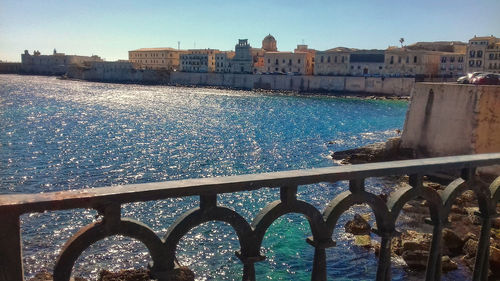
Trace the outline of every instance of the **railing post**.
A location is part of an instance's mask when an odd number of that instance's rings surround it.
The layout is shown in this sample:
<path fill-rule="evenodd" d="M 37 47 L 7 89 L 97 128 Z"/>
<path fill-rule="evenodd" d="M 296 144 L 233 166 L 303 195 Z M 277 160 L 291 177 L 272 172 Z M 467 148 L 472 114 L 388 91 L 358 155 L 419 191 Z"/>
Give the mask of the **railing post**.
<path fill-rule="evenodd" d="M 19 281 L 24 280 L 23 272 L 22 253 L 22 245 L 20 229 L 20 218 L 18 214 L 0 214 L 0 281 Z"/>
<path fill-rule="evenodd" d="M 326 255 L 325 248 L 322 248 L 316 247 L 314 253 L 313 267 L 312 272 L 312 276 L 311 280 L 314 281 L 326 281 L 327 279 L 326 259 Z"/>
<path fill-rule="evenodd" d="M 474 269 L 473 276 L 473 281 L 484 281 L 488 280 L 489 262 L 490 233 L 491 231 L 491 221 L 490 217 L 484 217 L 480 215 L 482 222 L 480 237 L 476 254 Z"/>
<path fill-rule="evenodd" d="M 395 233 L 395 229 L 382 231 L 378 229 L 371 229 L 374 233 L 381 237 L 381 242 L 380 247 L 379 258 L 376 276 L 376 281 L 386 281 L 391 280 L 391 246 L 392 238 Z"/>
<path fill-rule="evenodd" d="M 443 223 L 440 221 L 432 221 L 433 225 L 433 232 L 431 244 L 431 247 L 429 251 L 429 255 L 427 264 L 426 277 L 425 281 L 441 280 L 441 275 L 442 269 L 441 265 L 442 259 L 442 253 L 441 249 L 442 239 Z"/>

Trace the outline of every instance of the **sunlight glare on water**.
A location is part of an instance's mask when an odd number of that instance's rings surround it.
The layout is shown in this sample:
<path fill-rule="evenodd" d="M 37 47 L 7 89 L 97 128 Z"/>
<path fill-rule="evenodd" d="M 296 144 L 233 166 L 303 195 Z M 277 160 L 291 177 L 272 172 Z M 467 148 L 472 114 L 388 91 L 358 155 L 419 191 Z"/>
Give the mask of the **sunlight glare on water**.
<path fill-rule="evenodd" d="M 407 102 L 350 99 L 320 96 L 301 96 L 242 91 L 176 87 L 109 84 L 59 80 L 47 77 L 0 75 L 0 193 L 34 193 L 124 184 L 231 175 L 332 166 L 331 152 L 351 148 L 397 136 L 396 129 L 402 129 Z M 181 241 L 178 247 L 178 260 L 195 271 L 198 280 L 240 280 L 242 265 L 233 253 L 240 248 L 237 237 L 229 225 L 210 221 L 193 229 Z M 268 259 L 256 265 L 257 280 L 310 280 L 313 248 L 304 241 L 310 231 L 307 221 L 301 216 L 287 215 L 274 222 L 266 234 L 262 252 Z M 26 276 L 30 276 L 43 269 L 51 270 L 64 242 L 80 228 L 95 220 L 95 210 L 75 210 L 22 215 L 22 229 Z M 101 268 L 112 270 L 145 266 L 150 258 L 144 246 L 130 238 L 114 237 L 100 242 L 87 249 L 74 268 L 74 275 L 95 278 Z M 338 236 L 344 246 L 328 250 L 328 273 L 332 278 L 373 279 L 376 269 L 376 259 L 373 253 L 360 250 L 344 239 L 343 226 L 348 217 L 340 219 Z M 198 198 L 189 197 L 127 204 L 122 209 L 123 216 L 134 218 L 148 225 L 162 238 L 176 218 L 198 204 Z M 255 191 L 219 195 L 219 203 L 234 209 L 250 222 L 266 204 L 279 198 L 278 190 L 263 189 Z M 299 197 L 323 211 L 328 201 L 347 188 L 345 183 L 311 185 L 299 188 Z M 371 187 L 377 193 L 387 187 L 374 180 Z M 406 273 L 399 268 L 394 271 L 394 279 L 403 279 Z"/>

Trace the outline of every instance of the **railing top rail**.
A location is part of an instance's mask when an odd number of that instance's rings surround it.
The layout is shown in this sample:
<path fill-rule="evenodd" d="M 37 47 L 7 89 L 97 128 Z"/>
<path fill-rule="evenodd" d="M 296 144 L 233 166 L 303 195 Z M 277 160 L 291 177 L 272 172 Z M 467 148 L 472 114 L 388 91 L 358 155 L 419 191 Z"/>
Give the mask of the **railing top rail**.
<path fill-rule="evenodd" d="M 289 185 L 302 185 L 323 182 L 333 182 L 342 180 L 359 179 L 392 175 L 426 173 L 438 171 L 451 170 L 500 164 L 500 153 L 492 153 L 488 154 L 480 154 L 385 162 L 310 169 L 221 177 L 192 179 L 172 181 L 125 185 L 34 194 L 8 194 L 0 195 L 0 212 L 8 211 L 17 213 L 40 212 L 51 210 L 58 210 L 80 208 L 97 208 L 111 203 L 118 204 L 197 195 L 226 193 L 257 189 L 265 187 L 277 187 Z"/>

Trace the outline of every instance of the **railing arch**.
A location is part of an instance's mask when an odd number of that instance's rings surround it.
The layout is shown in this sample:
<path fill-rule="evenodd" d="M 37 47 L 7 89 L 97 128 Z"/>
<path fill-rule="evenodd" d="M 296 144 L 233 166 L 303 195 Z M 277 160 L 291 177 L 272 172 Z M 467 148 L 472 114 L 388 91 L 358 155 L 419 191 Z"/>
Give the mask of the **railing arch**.
<path fill-rule="evenodd" d="M 0 281 L 12 281 L 23 280 L 20 222 L 20 215 L 28 213 L 82 208 L 96 209 L 104 215 L 103 219 L 83 228 L 67 242 L 56 265 L 55 276 L 57 281 L 68 279 L 75 260 L 91 244 L 105 237 L 118 234 L 135 238 L 145 243 L 153 259 L 152 272 L 159 281 L 170 280 L 169 274 L 175 267 L 175 253 L 178 242 L 189 230 L 204 222 L 216 220 L 229 223 L 237 234 L 241 248 L 237 255 L 244 264 L 242 280 L 255 280 L 254 263 L 264 259 L 260 253 L 262 240 L 267 229 L 278 217 L 288 213 L 298 213 L 307 217 L 313 235 L 306 241 L 315 248 L 312 275 L 312 280 L 326 280 L 326 248 L 335 246 L 332 235 L 339 217 L 344 211 L 356 204 L 368 204 L 375 215 L 377 226 L 373 231 L 382 238 L 377 274 L 377 280 L 390 280 L 390 243 L 395 231 L 395 222 L 404 204 L 413 198 L 423 198 L 429 202 L 434 230 L 426 280 L 440 280 L 440 244 L 443 227 L 454 199 L 465 190 L 473 189 L 478 198 L 482 222 L 481 231 L 474 271 L 473 280 L 484 280 L 488 273 L 489 238 L 492 218 L 496 216 L 496 205 L 500 198 L 500 176 L 490 186 L 484 188 L 475 184 L 474 172 L 477 167 L 500 164 L 500 153 L 494 153 L 378 163 L 248 175 L 163 182 L 34 194 L 0 194 Z M 200 195 L 200 206 L 183 214 L 168 230 L 163 241 L 147 226 L 120 216 L 120 206 L 125 203 L 175 198 Z M 254 190 L 264 188 L 280 188 L 280 200 L 268 204 L 250 224 L 234 210 L 217 205 L 217 194 Z M 323 182 L 334 182 L 349 180 L 349 189 L 333 198 L 322 214 L 310 204 L 297 199 L 297 186 Z M 364 190 L 364 178 L 410 174 L 410 187 L 396 191 L 385 203 L 380 197 Z M 439 197 L 435 191 L 421 186 L 423 174 L 448 170 L 462 171 L 461 178 L 451 183 Z"/>

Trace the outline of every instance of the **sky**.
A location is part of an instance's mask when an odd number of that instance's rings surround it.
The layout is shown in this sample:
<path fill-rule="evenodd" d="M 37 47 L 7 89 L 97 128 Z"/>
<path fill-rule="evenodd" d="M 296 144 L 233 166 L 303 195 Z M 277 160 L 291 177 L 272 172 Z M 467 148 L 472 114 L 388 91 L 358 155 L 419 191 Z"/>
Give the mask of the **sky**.
<path fill-rule="evenodd" d="M 19 61 L 24 50 L 38 50 L 43 54 L 51 54 L 55 48 L 58 52 L 82 55 L 98 55 L 107 60 L 127 59 L 129 50 L 150 47 L 176 47 L 179 41 L 181 49 L 210 48 L 233 51 L 238 39 L 248 39 L 252 47 L 260 47 L 263 38 L 270 33 L 276 38 L 279 51 L 291 51 L 299 44 L 304 43 L 317 50 L 324 50 L 339 46 L 363 49 L 382 49 L 400 44 L 399 39 L 404 37 L 406 45 L 421 41 L 467 41 L 474 36 L 500 36 L 500 0 L 352 0 L 348 1 L 326 0 L 274 0 L 205 0 L 199 1 L 135 0 L 0 0 L 0 61 Z"/>

